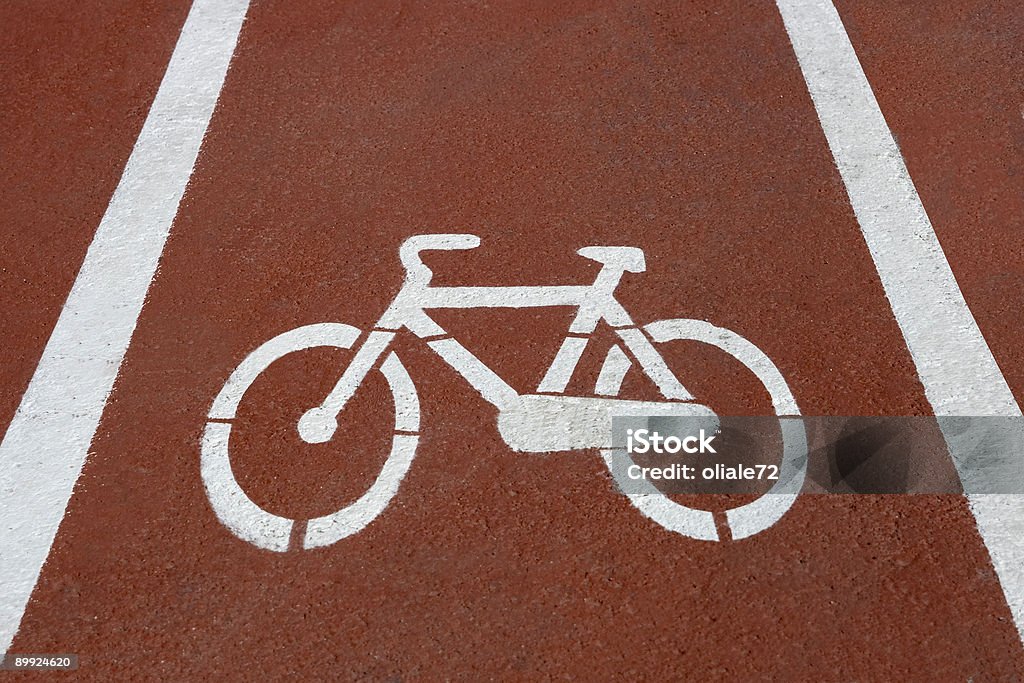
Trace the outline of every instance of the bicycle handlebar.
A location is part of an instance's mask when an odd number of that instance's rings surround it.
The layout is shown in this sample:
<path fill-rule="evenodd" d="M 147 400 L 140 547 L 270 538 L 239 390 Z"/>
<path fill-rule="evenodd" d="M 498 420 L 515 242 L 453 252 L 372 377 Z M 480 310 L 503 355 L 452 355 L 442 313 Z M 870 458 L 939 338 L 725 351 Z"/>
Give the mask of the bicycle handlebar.
<path fill-rule="evenodd" d="M 400 259 L 407 273 L 407 280 L 425 284 L 429 282 L 432 276 L 432 271 L 422 261 L 420 257 L 420 251 L 437 250 L 455 250 L 472 249 L 480 246 L 480 238 L 474 235 L 466 234 L 429 234 L 413 236 L 407 239 L 400 248 Z"/>

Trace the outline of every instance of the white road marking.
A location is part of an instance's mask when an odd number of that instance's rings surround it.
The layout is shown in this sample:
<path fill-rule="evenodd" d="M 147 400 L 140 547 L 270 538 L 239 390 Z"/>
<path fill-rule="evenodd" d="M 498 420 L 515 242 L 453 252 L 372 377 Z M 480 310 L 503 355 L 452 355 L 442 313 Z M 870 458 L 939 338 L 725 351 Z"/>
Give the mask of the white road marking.
<path fill-rule="evenodd" d="M 229 449 L 231 422 L 248 388 L 272 363 L 289 354 L 317 347 L 350 348 L 360 335 L 356 328 L 338 323 L 320 323 L 305 326 L 283 333 L 269 340 L 249 354 L 230 376 L 211 408 L 202 441 L 201 454 L 201 475 L 210 504 L 219 520 L 236 536 L 260 548 L 280 552 L 288 551 L 295 520 L 274 514 L 262 508 L 248 496 L 233 474 Z M 395 429 L 390 453 L 373 485 L 357 500 L 328 515 L 308 521 L 302 547 L 307 549 L 329 545 L 361 530 L 384 511 L 394 496 L 414 457 L 418 436 L 420 409 L 415 387 L 404 366 L 392 352 L 380 367 L 394 399 Z"/>
<path fill-rule="evenodd" d="M 768 392 L 776 415 L 783 417 L 795 417 L 800 415 L 799 407 L 782 374 L 769 357 L 750 341 L 730 330 L 716 326 L 708 322 L 694 319 L 675 319 L 652 322 L 643 329 L 656 344 L 677 340 L 694 340 L 717 347 L 740 362 L 753 373 Z M 763 495 L 748 503 L 728 510 L 726 516 L 733 540 L 747 538 L 774 525 L 791 508 L 799 494 L 806 476 L 807 462 L 806 432 L 802 420 L 783 419 L 780 423 L 784 443 L 778 481 Z M 683 533 L 694 521 L 693 516 L 680 504 L 666 505 L 660 502 L 652 502 L 651 497 L 642 494 L 629 496 L 633 503 L 645 514 L 667 528 Z M 713 538 L 718 539 L 717 530 Z"/>
<path fill-rule="evenodd" d="M 7 653 L 67 506 L 133 332 L 147 292 L 218 97 L 248 6 L 248 0 L 196 0 L 190 11 L 144 125 L 37 368 L 0 447 L 0 652 Z"/>
<path fill-rule="evenodd" d="M 354 393 L 372 367 L 377 361 L 395 336 L 395 332 L 375 330 L 370 332 L 367 339 L 358 350 L 334 388 L 321 404 L 303 414 L 298 423 L 298 431 L 301 438 L 309 444 L 325 443 L 332 438 L 337 428 L 337 421 L 341 410 Z M 288 337 L 287 333 L 281 337 Z"/>
<path fill-rule="evenodd" d="M 1021 413 L 961 293 L 918 194 L 835 7 L 830 0 L 776 0 L 827 139 L 895 317 L 909 349 L 930 404 L 937 416 L 998 416 L 1021 417 Z M 970 505 L 995 567 L 1019 632 L 1024 637 L 1024 528 L 1024 495 L 975 494 L 969 496 Z M 951 455 L 964 476 L 965 454 L 958 452 L 953 434 L 945 434 Z"/>
<path fill-rule="evenodd" d="M 549 367 L 537 390 L 539 392 L 559 393 L 565 390 L 578 363 L 588 343 L 589 338 L 568 336 L 564 340 L 552 363 Z"/>
<path fill-rule="evenodd" d="M 617 417 L 669 417 L 688 418 L 687 425 L 696 425 L 712 434 L 718 430 L 719 420 L 709 407 L 695 403 L 648 401 L 602 397 L 524 394 L 514 404 L 499 412 L 497 424 L 501 437 L 513 451 L 525 453 L 546 453 L 582 449 L 607 449 L 613 446 L 613 420 Z"/>
<path fill-rule="evenodd" d="M 326 399 L 302 415 L 296 426 L 303 441 L 322 444 L 334 436 L 338 414 L 401 328 L 408 328 L 430 337 L 445 332 L 424 313 L 429 308 L 510 307 L 574 305 L 580 309 L 572 325 L 589 334 L 601 319 L 611 324 L 641 367 L 671 402 L 650 402 L 591 397 L 519 393 L 454 337 L 430 338 L 426 344 L 498 410 L 498 433 L 514 451 L 542 453 L 579 449 L 603 448 L 606 462 L 612 464 L 612 416 L 704 416 L 707 431 L 714 433 L 720 424 L 710 407 L 695 403 L 652 343 L 686 339 L 713 345 L 746 365 L 769 391 L 777 416 L 799 416 L 797 404 L 776 365 L 755 346 L 735 333 L 700 320 L 664 320 L 639 329 L 617 327 L 632 320 L 612 294 L 624 270 L 643 271 L 645 257 L 640 249 L 625 247 L 587 247 L 577 252 L 605 264 L 592 286 L 429 287 L 433 272 L 420 260 L 420 252 L 432 249 L 473 249 L 481 243 L 473 235 L 429 234 L 409 237 L 399 250 L 407 279 Z M 202 449 L 202 474 L 210 502 L 219 519 L 241 538 L 261 548 L 283 551 L 289 547 L 293 522 L 262 510 L 246 495 L 232 475 L 228 450 L 229 428 L 224 422 L 233 418 L 247 388 L 277 357 L 316 345 L 351 346 L 359 336 L 355 328 L 337 323 L 323 323 L 285 332 L 259 346 L 231 374 L 211 408 Z M 307 523 L 304 548 L 321 547 L 360 531 L 386 508 L 413 459 L 419 425 L 419 405 L 413 384 L 394 354 L 381 366 L 395 396 L 397 425 L 392 451 L 379 478 L 365 497 L 333 514 Z M 779 480 L 765 497 L 731 510 L 726 515 L 734 539 L 745 538 L 773 525 L 785 514 L 799 493 L 806 472 L 807 448 L 802 423 L 783 422 L 784 451 Z M 640 511 L 669 530 L 703 539 L 719 539 L 713 514 L 672 502 L 652 485 L 638 494 L 626 494 Z M 539 388 L 561 392 L 574 372 L 588 337 L 566 337 Z M 604 363 L 597 385 L 599 393 L 617 394 L 631 359 L 615 344 Z"/>
<path fill-rule="evenodd" d="M 429 341 L 428 345 L 446 362 L 463 375 L 484 399 L 501 409 L 515 405 L 519 397 L 517 392 L 459 342 L 451 338 Z"/>
<path fill-rule="evenodd" d="M 595 387 L 595 393 L 599 395 L 612 396 L 616 395 L 619 391 L 626 373 L 632 365 L 630 359 L 617 344 L 610 347 L 602 366 Z"/>
<path fill-rule="evenodd" d="M 681 383 L 662 358 L 639 330 L 634 328 L 616 330 L 619 336 L 665 397 L 673 400 L 686 401 L 691 401 L 695 398 Z"/>

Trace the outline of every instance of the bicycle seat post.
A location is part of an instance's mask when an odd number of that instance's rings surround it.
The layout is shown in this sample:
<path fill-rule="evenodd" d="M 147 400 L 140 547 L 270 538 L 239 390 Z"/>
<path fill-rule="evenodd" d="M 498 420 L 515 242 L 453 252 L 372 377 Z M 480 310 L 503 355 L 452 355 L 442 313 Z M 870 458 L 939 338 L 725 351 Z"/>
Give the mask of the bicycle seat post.
<path fill-rule="evenodd" d="M 581 248 L 576 252 L 580 255 L 603 265 L 592 287 L 597 291 L 609 294 L 614 291 L 624 272 L 640 273 L 646 270 L 645 256 L 641 249 L 634 247 L 608 246 L 593 246 Z"/>

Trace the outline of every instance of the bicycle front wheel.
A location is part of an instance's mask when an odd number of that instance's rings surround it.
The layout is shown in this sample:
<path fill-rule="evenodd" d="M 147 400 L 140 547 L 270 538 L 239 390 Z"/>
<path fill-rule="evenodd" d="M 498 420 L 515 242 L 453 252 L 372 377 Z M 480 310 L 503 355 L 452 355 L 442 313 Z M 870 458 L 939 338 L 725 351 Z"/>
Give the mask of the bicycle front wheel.
<path fill-rule="evenodd" d="M 213 402 L 203 434 L 201 450 L 201 474 L 210 504 L 219 520 L 238 537 L 260 548 L 281 552 L 288 550 L 296 520 L 274 514 L 262 508 L 250 498 L 238 483 L 232 471 L 229 451 L 233 422 L 239 405 L 250 386 L 271 364 L 288 354 L 319 347 L 350 348 L 360 335 L 358 328 L 338 323 L 321 323 L 296 328 L 270 339 L 247 356 L 232 373 Z M 394 353 L 390 352 L 378 370 L 384 375 L 394 402 L 395 424 L 390 453 L 375 481 L 361 497 L 333 513 L 307 521 L 301 547 L 307 549 L 326 546 L 360 531 L 383 512 L 394 496 L 412 461 L 418 441 L 419 421 L 419 405 L 416 390 L 404 366 Z"/>

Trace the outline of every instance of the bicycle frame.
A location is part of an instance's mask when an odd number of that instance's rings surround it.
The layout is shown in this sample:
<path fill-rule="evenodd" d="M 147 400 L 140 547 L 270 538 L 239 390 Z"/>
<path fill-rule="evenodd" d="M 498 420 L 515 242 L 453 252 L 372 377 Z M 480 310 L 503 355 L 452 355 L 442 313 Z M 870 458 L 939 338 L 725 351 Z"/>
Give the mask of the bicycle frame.
<path fill-rule="evenodd" d="M 336 429 L 336 418 L 364 378 L 384 354 L 397 333 L 405 328 L 420 338 L 500 412 L 514 408 L 522 396 L 428 315 L 430 309 L 519 308 L 571 306 L 578 309 L 570 328 L 536 391 L 542 394 L 563 394 L 592 334 L 601 320 L 611 325 L 630 354 L 657 385 L 666 400 L 693 401 L 693 396 L 683 387 L 644 333 L 639 329 L 613 293 L 625 271 L 643 272 L 643 252 L 629 247 L 589 247 L 578 252 L 603 264 L 593 284 L 580 286 L 516 286 L 472 287 L 430 286 L 431 272 L 419 258 L 419 252 L 426 249 L 463 249 L 477 247 L 479 239 L 468 235 L 421 235 L 408 239 L 401 249 L 401 257 L 407 276 L 400 291 L 355 353 L 352 361 L 324 402 L 301 417 L 299 428 L 304 439 L 315 443 L 329 440 Z M 597 382 L 596 394 L 613 394 L 632 361 L 616 346 L 609 351 Z"/>

